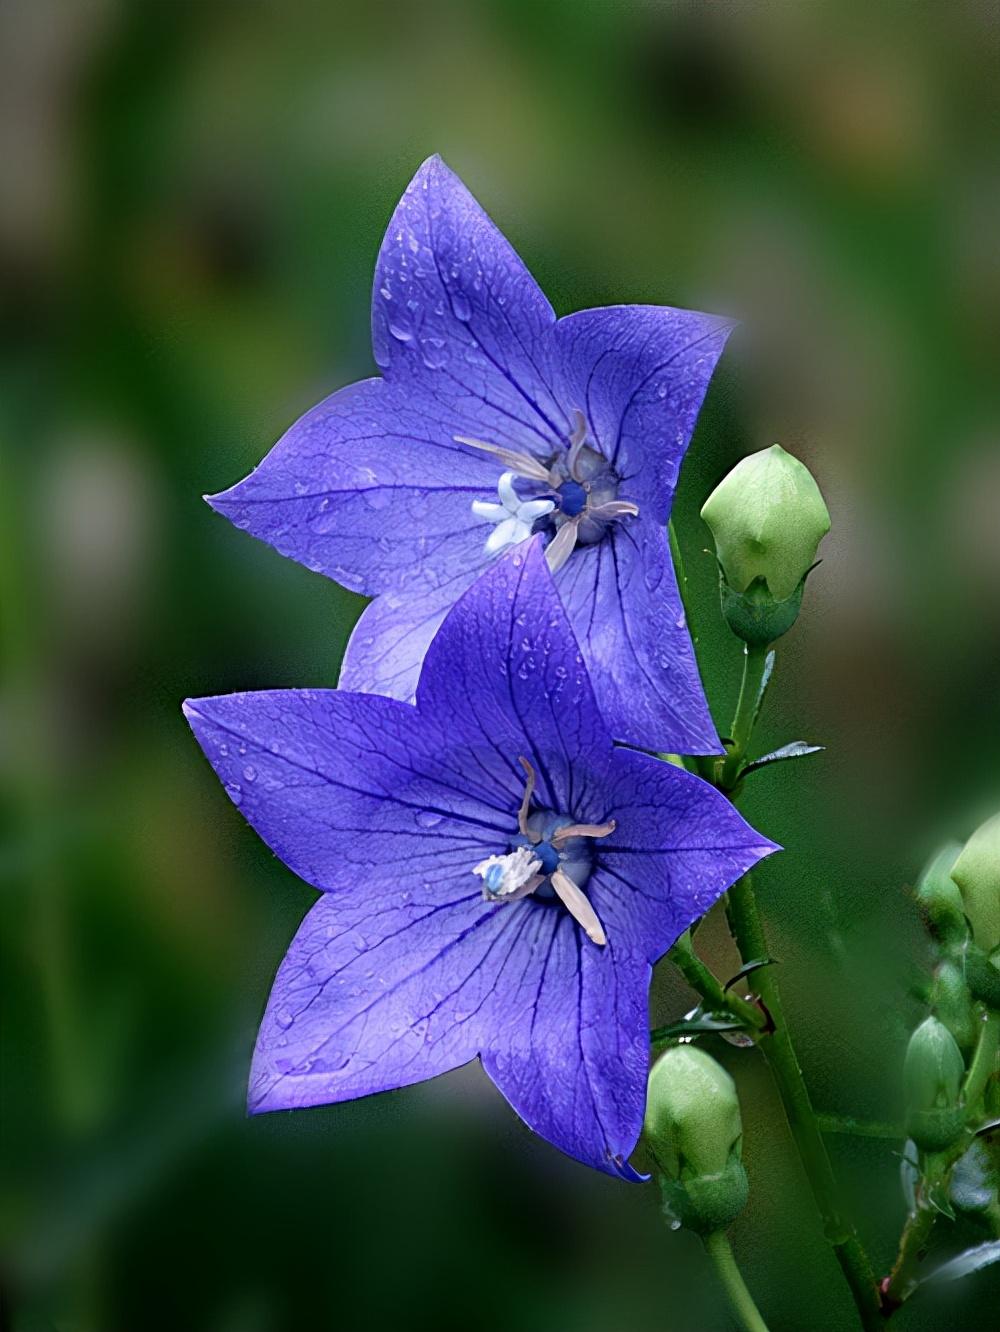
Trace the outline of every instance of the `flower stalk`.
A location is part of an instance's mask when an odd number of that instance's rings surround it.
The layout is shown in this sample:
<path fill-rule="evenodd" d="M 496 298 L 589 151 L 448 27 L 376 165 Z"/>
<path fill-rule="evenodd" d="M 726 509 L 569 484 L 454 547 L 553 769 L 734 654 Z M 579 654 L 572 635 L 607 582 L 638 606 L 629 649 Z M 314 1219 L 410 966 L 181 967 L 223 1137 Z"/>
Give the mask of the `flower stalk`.
<path fill-rule="evenodd" d="M 772 1071 L 790 1129 L 822 1219 L 826 1238 L 833 1248 L 855 1302 L 863 1327 L 870 1332 L 881 1326 L 880 1303 L 873 1270 L 851 1222 L 844 1216 L 829 1156 L 789 1032 L 777 979 L 771 967 L 761 967 L 754 981 L 762 1004 L 772 1020 L 770 1026 L 755 1037 Z M 767 654 L 765 646 L 746 644 L 741 685 L 731 731 L 732 741 L 718 786 L 734 799 L 753 731 Z M 725 900 L 730 928 L 744 962 L 767 955 L 767 944 L 751 876 L 746 874 L 732 886 Z"/>
<path fill-rule="evenodd" d="M 721 1229 L 703 1238 L 705 1247 L 727 1296 L 733 1315 L 744 1332 L 768 1332 L 767 1327 L 740 1272 L 727 1234 Z"/>

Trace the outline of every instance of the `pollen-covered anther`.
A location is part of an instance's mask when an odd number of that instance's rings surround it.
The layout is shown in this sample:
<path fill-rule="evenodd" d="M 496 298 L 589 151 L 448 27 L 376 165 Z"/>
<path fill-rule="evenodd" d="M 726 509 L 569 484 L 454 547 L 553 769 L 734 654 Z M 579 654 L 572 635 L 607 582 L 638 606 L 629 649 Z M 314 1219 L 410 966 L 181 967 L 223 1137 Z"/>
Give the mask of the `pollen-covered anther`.
<path fill-rule="evenodd" d="M 508 854 L 490 856 L 475 866 L 473 872 L 483 879 L 483 900 L 505 899 L 515 900 L 532 892 L 539 886 L 545 876 L 540 873 L 542 866 L 529 847 L 520 846 Z"/>

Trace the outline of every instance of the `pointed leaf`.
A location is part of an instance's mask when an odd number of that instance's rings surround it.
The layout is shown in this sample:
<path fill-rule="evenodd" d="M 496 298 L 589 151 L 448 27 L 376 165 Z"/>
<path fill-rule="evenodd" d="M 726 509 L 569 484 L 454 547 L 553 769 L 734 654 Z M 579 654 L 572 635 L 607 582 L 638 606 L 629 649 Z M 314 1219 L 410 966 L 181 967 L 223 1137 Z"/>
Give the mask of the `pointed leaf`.
<path fill-rule="evenodd" d="M 772 763 L 800 758 L 823 750 L 825 746 L 811 745 L 803 741 L 793 741 L 749 763 L 742 769 L 741 777 L 753 771 Z"/>
<path fill-rule="evenodd" d="M 759 958 L 748 961 L 726 982 L 723 988 L 726 992 L 736 983 L 759 969 L 776 963 L 776 959 L 769 956 Z"/>
<path fill-rule="evenodd" d="M 923 1283 L 958 1280 L 992 1264 L 1000 1260 L 1000 1240 L 992 1240 L 969 1249 L 941 1265 L 928 1274 Z"/>

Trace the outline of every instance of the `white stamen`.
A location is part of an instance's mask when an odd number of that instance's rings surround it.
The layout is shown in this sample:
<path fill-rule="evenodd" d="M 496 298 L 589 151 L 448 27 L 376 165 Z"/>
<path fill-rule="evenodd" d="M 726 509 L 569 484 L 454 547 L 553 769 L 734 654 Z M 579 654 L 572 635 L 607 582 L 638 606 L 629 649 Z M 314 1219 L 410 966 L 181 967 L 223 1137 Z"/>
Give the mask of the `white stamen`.
<path fill-rule="evenodd" d="M 551 572 L 555 573 L 564 565 L 573 551 L 577 543 L 580 515 L 569 519 L 561 526 L 553 539 L 546 547 L 545 556 Z"/>
<path fill-rule="evenodd" d="M 523 888 L 538 874 L 541 864 L 529 847 L 521 846 L 504 856 L 492 855 L 474 867 L 473 872 L 484 880 L 483 899 L 508 898 Z"/>
<path fill-rule="evenodd" d="M 522 500 L 514 488 L 515 473 L 509 471 L 502 474 L 498 483 L 499 504 L 477 500 L 472 502 L 472 512 L 479 518 L 497 524 L 484 545 L 487 554 L 495 554 L 509 546 L 519 544 L 531 535 L 534 522 L 539 518 L 553 511 L 556 505 L 552 500 Z"/>
<path fill-rule="evenodd" d="M 575 920 L 580 924 L 589 939 L 600 947 L 606 945 L 607 937 L 595 910 L 584 893 L 562 869 L 558 867 L 551 876 L 552 887 Z"/>

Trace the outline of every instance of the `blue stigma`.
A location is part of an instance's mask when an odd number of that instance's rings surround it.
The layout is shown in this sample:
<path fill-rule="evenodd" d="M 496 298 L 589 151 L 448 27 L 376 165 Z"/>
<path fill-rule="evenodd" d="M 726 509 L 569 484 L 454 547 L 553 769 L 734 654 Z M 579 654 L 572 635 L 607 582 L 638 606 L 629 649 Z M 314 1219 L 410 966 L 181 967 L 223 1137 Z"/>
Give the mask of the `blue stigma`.
<path fill-rule="evenodd" d="M 581 484 L 571 479 L 559 486 L 557 493 L 559 497 L 561 511 L 568 517 L 574 517 L 583 512 L 587 504 L 587 492 Z"/>
<path fill-rule="evenodd" d="M 548 841 L 542 841 L 535 845 L 531 849 L 535 857 L 541 862 L 542 872 L 547 875 L 553 873 L 558 867 L 560 863 L 560 855 Z"/>
<path fill-rule="evenodd" d="M 504 875 L 504 869 L 502 865 L 494 864 L 487 871 L 484 877 L 484 883 L 487 890 L 493 893 L 497 892 L 501 886 Z"/>

